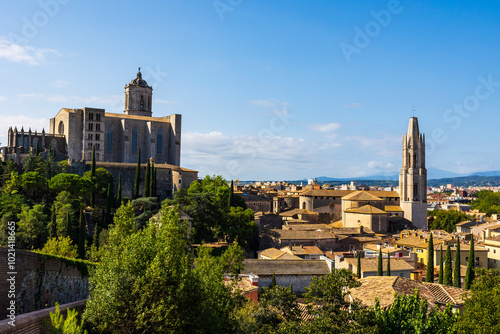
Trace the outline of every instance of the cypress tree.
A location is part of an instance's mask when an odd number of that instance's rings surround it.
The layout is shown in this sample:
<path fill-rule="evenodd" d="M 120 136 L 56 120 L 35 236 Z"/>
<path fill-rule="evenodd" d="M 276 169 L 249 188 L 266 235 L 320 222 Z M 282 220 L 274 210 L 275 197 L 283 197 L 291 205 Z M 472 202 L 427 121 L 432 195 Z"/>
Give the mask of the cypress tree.
<path fill-rule="evenodd" d="M 474 243 L 474 239 L 473 235 L 471 240 L 470 247 L 466 273 L 464 287 L 465 289 L 469 290 L 472 283 L 475 278 L 475 268 L 474 270 L 475 264 Z"/>
<path fill-rule="evenodd" d="M 457 236 L 457 240 L 456 253 L 454 266 L 453 281 L 453 286 L 459 288 L 461 287 L 460 272 L 460 242 Z"/>
<path fill-rule="evenodd" d="M 94 188 L 91 195 L 91 206 L 93 207 L 95 204 L 95 180 L 96 170 L 95 151 L 95 145 L 93 146 L 92 155 L 91 174 L 91 178 Z"/>
<path fill-rule="evenodd" d="M 57 229 L 56 212 L 55 205 L 52 205 L 51 216 L 51 225 L 49 231 L 50 238 L 53 238 L 57 237 Z"/>
<path fill-rule="evenodd" d="M 430 283 L 434 283 L 434 255 L 433 236 L 431 232 L 428 244 L 427 255 L 427 266 L 426 279 L 425 281 Z"/>
<path fill-rule="evenodd" d="M 444 266 L 443 257 L 443 253 L 442 246 L 441 244 L 440 251 L 440 267 L 439 278 L 438 282 L 439 284 L 443 284 L 444 282 L 444 271 L 443 264 Z"/>
<path fill-rule="evenodd" d="M 66 218 L 66 228 L 67 236 L 68 236 L 72 239 L 73 239 L 72 235 L 72 231 L 71 222 L 69 211 L 67 211 Z"/>
<path fill-rule="evenodd" d="M 390 260 L 390 254 L 388 253 L 387 265 L 386 272 L 386 276 L 391 276 Z"/>
<path fill-rule="evenodd" d="M 153 159 L 151 159 L 151 167 L 150 186 L 150 190 L 149 197 L 156 197 L 155 190 L 156 176 L 156 172 Z"/>
<path fill-rule="evenodd" d="M 445 257 L 444 276 L 444 284 L 450 286 L 451 286 L 453 281 L 452 276 L 452 268 L 451 253 L 451 249 L 449 244 L 448 243 Z"/>
<path fill-rule="evenodd" d="M 85 257 L 85 241 L 86 237 L 85 224 L 85 220 L 83 216 L 83 210 L 80 210 L 79 224 L 78 243 L 78 252 L 79 258 L 84 259 Z"/>
<path fill-rule="evenodd" d="M 378 261 L 378 265 L 377 276 L 383 276 L 383 272 L 382 257 L 382 252 L 380 247 L 379 252 Z"/>
<path fill-rule="evenodd" d="M 231 181 L 230 193 L 229 202 L 229 207 L 233 206 L 234 204 L 234 182 L 232 179 Z"/>
<path fill-rule="evenodd" d="M 275 273 L 273 273 L 272 278 L 270 283 L 269 288 L 273 288 L 273 287 L 277 286 L 276 280 Z"/>
<path fill-rule="evenodd" d="M 106 214 L 105 218 L 106 218 L 105 228 L 107 228 L 109 226 L 111 218 L 111 203 L 113 200 L 113 195 L 111 192 L 111 183 L 108 183 L 107 192 L 106 210 Z"/>
<path fill-rule="evenodd" d="M 99 248 L 99 234 L 101 230 L 101 228 L 96 224 L 94 228 L 93 242 L 93 246 L 97 249 Z"/>
<path fill-rule="evenodd" d="M 151 171 L 150 162 L 148 158 L 147 162 L 145 176 L 144 182 L 143 197 L 149 197 L 150 195 L 150 191 L 151 175 Z"/>
<path fill-rule="evenodd" d="M 140 151 L 140 147 L 139 147 L 137 163 L 135 177 L 134 190 L 133 197 L 134 199 L 139 197 L 139 193 L 140 175 L 140 157 L 141 153 Z"/>
<path fill-rule="evenodd" d="M 120 171 L 118 181 L 117 198 L 116 207 L 120 207 L 121 205 L 122 199 L 121 182 L 121 173 Z"/>
<path fill-rule="evenodd" d="M 361 252 L 358 252 L 357 257 L 357 276 L 360 280 L 361 278 Z"/>

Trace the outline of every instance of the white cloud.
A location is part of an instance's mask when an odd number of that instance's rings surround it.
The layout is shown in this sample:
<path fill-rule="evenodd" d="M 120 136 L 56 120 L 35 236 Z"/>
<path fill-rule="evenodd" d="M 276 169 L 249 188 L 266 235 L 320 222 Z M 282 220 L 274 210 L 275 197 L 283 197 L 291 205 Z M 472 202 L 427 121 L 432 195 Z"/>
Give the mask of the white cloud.
<path fill-rule="evenodd" d="M 359 103 L 355 102 L 348 104 L 342 106 L 342 108 L 360 108 L 363 106 Z"/>
<path fill-rule="evenodd" d="M 26 63 L 30 65 L 38 65 L 45 62 L 45 56 L 48 54 L 54 54 L 59 55 L 58 51 L 51 49 L 41 49 L 30 46 L 22 46 L 11 42 L 4 36 L 0 36 L 0 59 L 2 58 L 12 62 Z"/>
<path fill-rule="evenodd" d="M 0 102 L 7 101 L 7 98 L 5 96 L 1 96 L 0 94 Z"/>
<path fill-rule="evenodd" d="M 226 136 L 220 132 L 201 133 L 197 132 L 183 133 L 183 161 L 182 165 L 200 170 L 200 176 L 207 174 L 220 174 L 227 178 L 239 178 L 244 177 L 249 178 L 263 176 L 282 178 L 286 175 L 301 169 L 306 170 L 314 166 L 316 160 L 319 156 L 319 148 L 315 145 L 304 140 L 287 137 L 261 137 L 248 135 Z"/>
<path fill-rule="evenodd" d="M 341 127 L 341 124 L 332 122 L 333 123 L 314 124 L 311 125 L 310 128 L 315 131 L 323 132 L 327 132 L 327 133 L 336 131 L 337 130 Z"/>
<path fill-rule="evenodd" d="M 68 81 L 60 80 L 56 80 L 51 83 L 51 85 L 57 88 L 59 88 L 66 87 L 69 83 Z"/>
<path fill-rule="evenodd" d="M 381 156 L 391 157 L 395 156 L 400 155 L 401 151 L 401 137 L 392 135 L 384 132 L 377 132 L 376 137 L 360 136 L 352 136 L 346 137 L 346 141 L 352 142 L 348 145 L 359 145 L 359 148 L 365 149 L 370 151 L 370 153 L 375 154 Z"/>
<path fill-rule="evenodd" d="M 250 102 L 255 105 L 261 107 L 267 108 L 271 108 L 276 106 L 276 104 L 274 101 L 270 100 L 253 100 Z"/>

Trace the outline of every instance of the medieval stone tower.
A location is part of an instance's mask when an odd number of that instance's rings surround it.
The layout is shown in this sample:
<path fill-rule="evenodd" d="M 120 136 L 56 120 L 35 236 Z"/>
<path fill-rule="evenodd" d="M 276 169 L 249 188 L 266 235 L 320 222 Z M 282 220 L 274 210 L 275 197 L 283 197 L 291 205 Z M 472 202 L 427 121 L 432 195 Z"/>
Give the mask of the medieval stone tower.
<path fill-rule="evenodd" d="M 415 117 L 411 117 L 409 123 L 408 132 L 403 138 L 402 167 L 399 179 L 400 205 L 404 212 L 404 217 L 412 222 L 418 228 L 423 229 L 427 229 L 427 171 L 425 165 L 425 136 L 419 132 L 418 119 Z"/>
<path fill-rule="evenodd" d="M 129 84 L 125 86 L 125 104 L 124 113 L 128 115 L 144 116 L 151 117 L 152 115 L 152 87 L 148 85 L 146 81 L 142 79 L 142 75 L 139 68 L 136 78 L 132 80 Z"/>

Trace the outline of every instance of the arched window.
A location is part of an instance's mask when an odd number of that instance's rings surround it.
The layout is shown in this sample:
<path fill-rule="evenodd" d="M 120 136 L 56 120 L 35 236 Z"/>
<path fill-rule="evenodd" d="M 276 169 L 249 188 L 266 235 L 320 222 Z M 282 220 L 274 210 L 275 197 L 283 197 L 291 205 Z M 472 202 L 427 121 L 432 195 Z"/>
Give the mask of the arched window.
<path fill-rule="evenodd" d="M 38 147 L 38 142 L 39 142 L 38 138 L 35 138 L 33 141 L 33 148 L 37 149 Z"/>
<path fill-rule="evenodd" d="M 163 154 L 163 133 L 164 135 L 163 127 L 162 129 L 161 127 L 157 129 L 156 142 L 156 154 L 159 155 Z"/>
<path fill-rule="evenodd" d="M 99 161 L 99 153 L 96 153 L 96 161 Z"/>
<path fill-rule="evenodd" d="M 414 196 L 415 200 L 417 200 L 418 194 L 418 183 L 415 183 L 414 186 Z"/>
<path fill-rule="evenodd" d="M 106 151 L 111 152 L 113 149 L 113 130 L 112 128 L 108 128 L 108 129 L 106 132 Z"/>
<path fill-rule="evenodd" d="M 20 147 L 23 145 L 22 138 L 20 137 L 18 137 L 18 141 L 17 146 Z"/>
<path fill-rule="evenodd" d="M 136 153 L 138 149 L 138 128 L 137 126 L 133 126 L 132 131 L 132 144 L 131 149 L 132 153 Z"/>
<path fill-rule="evenodd" d="M 64 134 L 64 124 L 61 120 L 58 127 L 58 133 L 62 135 Z"/>
<path fill-rule="evenodd" d="M 144 97 L 145 96 L 141 95 L 140 100 L 140 109 L 143 109 L 144 107 Z"/>
<path fill-rule="evenodd" d="M 92 154 L 90 151 L 88 154 L 88 160 L 92 160 Z"/>
<path fill-rule="evenodd" d="M 23 147 L 26 148 L 30 147 L 29 146 L 29 141 L 28 141 L 29 139 L 26 135 L 24 138 L 24 143 Z"/>

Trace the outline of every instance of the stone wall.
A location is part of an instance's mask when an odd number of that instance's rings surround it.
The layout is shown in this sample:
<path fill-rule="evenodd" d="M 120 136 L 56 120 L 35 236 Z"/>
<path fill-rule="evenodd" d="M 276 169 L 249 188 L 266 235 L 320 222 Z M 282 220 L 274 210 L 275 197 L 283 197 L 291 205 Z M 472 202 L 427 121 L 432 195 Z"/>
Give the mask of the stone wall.
<path fill-rule="evenodd" d="M 10 301 L 8 297 L 10 285 L 8 278 L 15 277 L 15 313 L 18 315 L 54 306 L 56 302 L 62 304 L 87 299 L 89 287 L 87 274 L 88 270 L 83 261 L 64 260 L 58 257 L 39 254 L 23 250 L 15 250 L 15 274 L 7 274 L 13 271 L 8 268 L 7 253 L 7 247 L 0 247 L 0 319 L 5 319 L 8 315 L 7 311 Z"/>
<path fill-rule="evenodd" d="M 7 334 L 44 334 L 50 332 L 50 313 L 55 311 L 55 307 L 40 310 L 17 316 L 14 323 L 11 319 L 7 319 L 0 321 L 0 333 Z M 86 304 L 86 300 L 84 300 L 61 305 L 59 306 L 60 314 L 66 317 L 68 309 L 73 309 L 78 312 L 78 316 L 82 315 L 84 308 Z"/>

